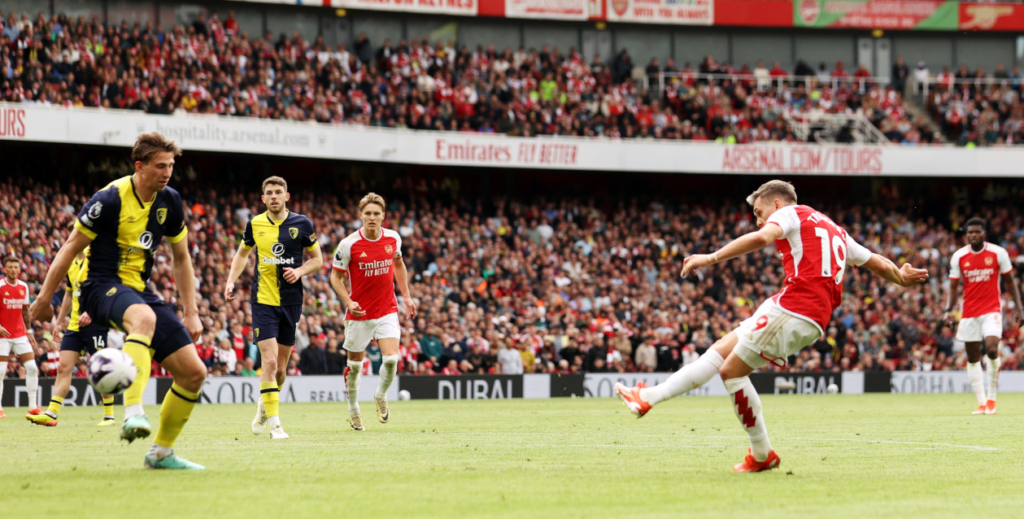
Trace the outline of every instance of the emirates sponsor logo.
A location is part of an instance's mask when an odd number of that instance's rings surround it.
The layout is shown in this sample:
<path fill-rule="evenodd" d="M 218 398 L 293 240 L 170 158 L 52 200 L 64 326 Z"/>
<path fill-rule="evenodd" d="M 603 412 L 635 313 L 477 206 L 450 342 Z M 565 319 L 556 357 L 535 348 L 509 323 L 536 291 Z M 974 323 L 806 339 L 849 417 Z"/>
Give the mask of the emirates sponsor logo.
<path fill-rule="evenodd" d="M 25 303 L 24 299 L 17 299 L 3 298 L 3 304 L 7 306 L 8 309 L 21 309 Z"/>
<path fill-rule="evenodd" d="M 391 259 L 385 259 L 387 260 L 382 260 L 370 262 L 359 262 L 358 267 L 362 272 L 364 276 L 368 277 L 384 275 L 390 273 L 393 260 Z"/>
<path fill-rule="evenodd" d="M 990 280 L 995 273 L 995 269 L 990 268 L 984 269 L 976 269 L 965 271 L 964 273 L 967 282 L 986 282 Z"/>

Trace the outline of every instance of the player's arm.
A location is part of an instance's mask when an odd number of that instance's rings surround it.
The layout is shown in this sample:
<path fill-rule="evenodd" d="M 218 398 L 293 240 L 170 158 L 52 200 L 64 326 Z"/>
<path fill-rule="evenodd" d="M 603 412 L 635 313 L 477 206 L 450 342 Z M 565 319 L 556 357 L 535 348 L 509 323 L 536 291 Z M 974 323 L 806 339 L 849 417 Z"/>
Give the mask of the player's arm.
<path fill-rule="evenodd" d="M 287 268 L 283 269 L 283 278 L 289 283 L 296 283 L 302 277 L 306 275 L 317 271 L 323 267 L 323 257 L 318 243 L 314 243 L 313 245 L 306 249 L 310 257 L 298 268 Z"/>
<path fill-rule="evenodd" d="M 39 321 L 47 321 L 52 318 L 53 310 L 51 303 L 52 297 L 61 281 L 67 277 L 67 272 L 75 258 L 91 243 L 96 234 L 90 236 L 80 230 L 77 223 L 75 228 L 71 233 L 67 241 L 60 249 L 51 264 L 39 294 L 34 302 L 30 305 L 29 314 L 31 319 Z"/>
<path fill-rule="evenodd" d="M 34 333 L 32 333 L 32 320 L 29 314 L 29 308 L 26 306 L 22 306 L 24 324 L 27 338 L 34 350 L 37 345 L 35 340 Z"/>
<path fill-rule="evenodd" d="M 203 328 L 202 324 L 198 316 L 198 311 L 196 299 L 196 288 L 194 270 L 188 248 L 187 236 L 183 235 L 178 236 L 176 240 L 171 242 L 170 246 L 172 254 L 172 272 L 178 288 L 179 295 L 181 299 L 184 317 L 183 322 L 193 341 L 198 340 Z"/>
<path fill-rule="evenodd" d="M 235 287 L 235 283 L 241 275 L 247 265 L 248 259 L 253 249 L 243 241 L 239 246 L 233 258 L 225 287 L 224 296 L 227 301 L 233 301 L 235 297 L 233 293 Z"/>
<path fill-rule="evenodd" d="M 345 275 L 343 271 L 335 267 L 332 271 L 330 277 L 330 283 L 346 308 L 356 317 L 363 317 L 366 313 L 357 302 L 352 300 L 344 282 Z"/>
<path fill-rule="evenodd" d="M 922 283 L 928 279 L 928 273 L 926 269 L 917 269 L 908 263 L 904 263 L 902 267 L 898 267 L 889 259 L 877 254 L 872 254 L 870 258 L 862 265 L 866 268 L 888 281 L 903 287 L 908 287 Z"/>
<path fill-rule="evenodd" d="M 784 233 L 780 226 L 771 223 L 765 225 L 760 229 L 740 237 L 729 243 L 713 254 L 700 254 L 691 256 L 685 259 L 682 274 L 683 278 L 694 270 L 748 254 L 761 249 L 781 238 Z"/>
<path fill-rule="evenodd" d="M 402 257 L 398 257 L 394 264 L 395 270 L 395 277 L 401 294 L 405 303 L 407 317 L 411 320 L 415 318 L 417 311 L 417 304 L 412 298 L 410 293 L 408 272 L 406 266 Z"/>
<path fill-rule="evenodd" d="M 958 300 L 960 278 L 950 278 L 950 284 L 948 293 L 947 293 L 943 307 L 944 311 L 943 320 L 948 323 L 952 320 L 951 314 Z"/>

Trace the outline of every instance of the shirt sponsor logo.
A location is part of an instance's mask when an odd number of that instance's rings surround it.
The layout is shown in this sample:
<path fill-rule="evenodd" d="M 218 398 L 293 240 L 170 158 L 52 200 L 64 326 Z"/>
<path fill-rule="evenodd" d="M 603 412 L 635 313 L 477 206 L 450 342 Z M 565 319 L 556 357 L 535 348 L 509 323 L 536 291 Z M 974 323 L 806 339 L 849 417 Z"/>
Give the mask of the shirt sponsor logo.
<path fill-rule="evenodd" d="M 390 259 L 370 262 L 359 262 L 358 266 L 365 277 L 369 277 L 389 274 L 394 260 Z"/>
<path fill-rule="evenodd" d="M 25 303 L 25 299 L 13 299 L 3 298 L 3 304 L 7 306 L 8 309 L 21 309 Z"/>
<path fill-rule="evenodd" d="M 153 235 L 150 231 L 146 231 L 139 235 L 138 243 L 143 249 L 148 250 L 152 249 L 154 238 L 153 240 Z"/>
<path fill-rule="evenodd" d="M 979 269 L 968 270 L 964 272 L 967 282 L 985 282 L 990 280 L 995 273 L 995 270 L 991 268 Z"/>
<path fill-rule="evenodd" d="M 265 257 L 261 259 L 264 264 L 281 265 L 289 265 L 295 262 L 294 258 L 280 258 L 285 252 L 285 246 L 280 243 L 275 243 L 271 248 L 271 253 L 276 257 Z"/>

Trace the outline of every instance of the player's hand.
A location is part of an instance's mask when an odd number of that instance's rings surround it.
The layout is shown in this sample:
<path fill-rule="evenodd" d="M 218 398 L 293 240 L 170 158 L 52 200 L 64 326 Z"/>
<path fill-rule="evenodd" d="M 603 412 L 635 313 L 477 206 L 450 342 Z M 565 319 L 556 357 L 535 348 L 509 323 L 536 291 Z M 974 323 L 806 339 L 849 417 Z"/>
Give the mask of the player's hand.
<path fill-rule="evenodd" d="M 5 338 L 10 337 L 11 334 L 4 327 L 0 326 L 0 338 Z"/>
<path fill-rule="evenodd" d="M 945 312 L 943 316 L 942 320 L 944 324 L 952 326 L 954 323 L 954 318 L 951 312 Z"/>
<path fill-rule="evenodd" d="M 406 298 L 405 303 L 405 310 L 406 318 L 414 322 L 414 320 L 417 314 L 417 302 L 411 298 Z"/>
<path fill-rule="evenodd" d="M 234 283 L 227 283 L 224 292 L 224 296 L 225 300 L 229 302 L 233 301 L 235 297 L 233 293 L 235 287 Z"/>
<path fill-rule="evenodd" d="M 284 280 L 291 284 L 296 283 L 301 277 L 298 273 L 295 268 L 284 268 L 283 271 L 283 276 Z"/>
<path fill-rule="evenodd" d="M 681 273 L 681 277 L 685 277 L 698 268 L 709 266 L 712 264 L 712 257 L 709 255 L 699 254 L 698 255 L 688 256 L 684 261 L 683 269 Z"/>
<path fill-rule="evenodd" d="M 87 312 L 82 312 L 78 320 L 79 327 L 85 327 L 90 325 L 92 321 L 91 320 L 91 316 L 89 316 Z"/>
<path fill-rule="evenodd" d="M 34 321 L 44 322 L 52 319 L 54 311 L 50 303 L 49 298 L 38 297 L 31 305 L 29 311 L 30 318 Z M 8 335 L 1 335 L 4 337 L 10 336 Z"/>
<path fill-rule="evenodd" d="M 358 302 L 352 301 L 348 304 L 348 311 L 355 317 L 362 317 L 366 315 L 366 311 L 362 309 Z"/>
<path fill-rule="evenodd" d="M 197 342 L 203 330 L 203 326 L 199 317 L 198 314 L 184 315 L 183 323 L 193 342 Z"/>
<path fill-rule="evenodd" d="M 903 286 L 907 287 L 919 284 L 925 282 L 928 278 L 928 271 L 925 269 L 917 269 L 908 263 L 904 263 L 900 270 L 901 276 L 904 282 Z"/>

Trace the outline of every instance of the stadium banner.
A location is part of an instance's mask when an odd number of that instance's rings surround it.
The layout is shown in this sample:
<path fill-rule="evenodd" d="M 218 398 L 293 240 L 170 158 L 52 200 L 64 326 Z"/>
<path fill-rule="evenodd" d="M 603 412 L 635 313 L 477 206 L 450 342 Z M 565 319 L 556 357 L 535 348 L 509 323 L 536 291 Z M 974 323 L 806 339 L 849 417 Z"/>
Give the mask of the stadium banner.
<path fill-rule="evenodd" d="M 943 30 L 950 31 L 958 29 L 959 6 L 956 0 L 793 0 L 793 26 L 798 27 L 823 28 L 851 28 L 905 30 Z"/>
<path fill-rule="evenodd" d="M 930 371 L 926 372 L 910 371 L 897 371 L 891 373 L 891 392 L 903 394 L 938 393 L 973 393 L 966 371 L 959 370 L 957 371 Z M 1018 371 L 1002 371 L 999 375 L 999 392 L 1024 392 L 1024 372 Z"/>
<path fill-rule="evenodd" d="M 605 9 L 607 21 L 618 22 L 685 25 L 713 25 L 715 18 L 714 0 L 604 0 L 607 4 Z"/>
<path fill-rule="evenodd" d="M 792 27 L 794 22 L 793 0 L 715 0 L 714 11 L 714 25 L 719 26 L 777 27 Z"/>
<path fill-rule="evenodd" d="M 544 19 L 549 20 L 587 20 L 590 16 L 588 0 L 504 0 L 505 6 L 504 16 L 510 18 Z"/>
<path fill-rule="evenodd" d="M 993 4 L 959 3 L 959 29 L 977 31 L 1024 31 L 1024 5 L 1016 4 Z"/>
<path fill-rule="evenodd" d="M 64 406 L 103 406 L 101 394 L 94 390 L 85 378 L 73 378 L 68 392 L 64 401 Z M 0 407 L 28 407 L 29 399 L 24 379 L 14 379 L 8 378 L 3 381 L 3 392 L 0 396 Z M 37 393 L 37 405 L 45 409 L 51 399 L 55 378 L 39 378 L 39 385 Z M 115 405 L 123 405 L 123 398 L 119 394 L 115 399 Z"/>
<path fill-rule="evenodd" d="M 843 391 L 843 372 L 788 372 L 786 373 L 753 373 L 749 377 L 757 392 L 761 394 L 828 394 L 827 388 L 833 383 Z"/>
<path fill-rule="evenodd" d="M 158 131 L 176 140 L 187 152 L 191 150 L 425 165 L 591 171 L 787 175 L 823 175 L 957 177 L 1020 177 L 1024 171 L 1024 147 L 986 148 L 971 149 L 949 146 L 891 146 L 788 144 L 726 145 L 708 142 L 591 139 L 563 137 L 524 138 L 495 135 L 421 131 L 207 116 L 164 116 L 124 110 L 70 109 L 0 103 L 0 139 L 10 140 L 132 147 L 139 132 Z"/>
<path fill-rule="evenodd" d="M 477 16 L 477 0 L 234 0 L 238 1 L 281 5 L 285 4 L 309 6 L 391 11 L 471 16 Z"/>
<path fill-rule="evenodd" d="M 620 382 L 627 386 L 634 386 L 640 382 L 645 382 L 650 388 L 664 382 L 673 373 L 586 373 L 584 383 L 584 396 L 588 397 L 607 398 L 615 396 L 613 390 L 615 383 Z M 727 396 L 728 394 L 719 375 L 715 375 L 708 383 L 701 387 L 686 393 L 682 396 Z"/>
<path fill-rule="evenodd" d="M 891 373 L 887 372 L 859 372 L 863 381 L 863 392 L 868 393 L 887 393 L 891 392 Z M 855 372 L 844 372 L 844 378 L 847 374 Z"/>
<path fill-rule="evenodd" d="M 504 399 L 524 397 L 524 378 L 529 377 L 532 384 L 540 383 L 538 376 L 549 380 L 547 376 L 519 375 L 461 375 L 457 376 L 398 376 L 398 390 L 408 390 L 412 399 L 458 400 L 467 399 Z M 539 396 L 535 387 L 528 392 L 534 398 L 545 398 L 548 396 Z"/>
<path fill-rule="evenodd" d="M 550 397 L 582 397 L 585 393 L 585 375 L 577 374 L 571 374 L 567 375 L 559 374 L 550 374 Z"/>
<path fill-rule="evenodd" d="M 280 391 L 280 401 L 304 403 L 317 402 L 347 402 L 346 384 L 343 375 L 319 375 L 317 376 L 300 376 L 288 377 Z M 226 376 L 224 377 L 208 377 L 204 383 L 199 399 L 200 404 L 254 404 L 260 397 L 260 377 L 246 377 Z M 171 378 L 157 378 L 152 380 L 147 387 L 147 393 L 151 388 L 155 388 L 150 399 L 144 396 L 143 403 L 147 405 L 161 404 L 173 381 Z M 362 375 L 359 391 L 359 401 L 373 401 L 373 397 L 378 385 L 378 376 Z M 387 393 L 388 399 L 398 399 L 398 384 L 392 384 Z"/>

